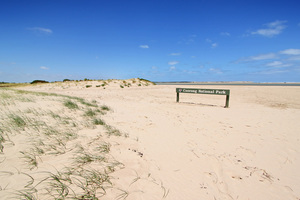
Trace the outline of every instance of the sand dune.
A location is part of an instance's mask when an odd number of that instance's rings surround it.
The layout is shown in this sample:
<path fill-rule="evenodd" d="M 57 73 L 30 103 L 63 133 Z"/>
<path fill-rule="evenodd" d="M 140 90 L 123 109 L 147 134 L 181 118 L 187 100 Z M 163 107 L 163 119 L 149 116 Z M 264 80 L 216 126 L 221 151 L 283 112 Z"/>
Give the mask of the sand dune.
<path fill-rule="evenodd" d="M 223 86 L 222 88 L 231 90 L 230 103 L 230 108 L 224 108 L 225 96 L 181 94 L 179 103 L 175 103 L 176 99 L 175 88 L 183 86 L 144 85 L 132 80 L 125 80 L 129 87 L 119 87 L 123 82 L 112 82 L 104 87 L 96 87 L 99 83 L 95 82 L 85 83 L 68 83 L 46 84 L 22 88 L 22 90 L 28 90 L 38 92 L 47 92 L 84 98 L 88 102 L 97 102 L 97 106 L 106 105 L 111 110 L 100 116 L 109 127 L 120 131 L 121 136 L 109 136 L 105 133 L 109 130 L 101 125 L 88 126 L 89 122 L 84 116 L 85 106 L 80 104 L 80 109 L 75 112 L 64 107 L 58 97 L 34 96 L 36 103 L 29 106 L 28 102 L 19 101 L 14 105 L 7 105 L 2 103 L 2 107 L 14 111 L 21 110 L 25 112 L 25 107 L 38 110 L 47 108 L 47 112 L 60 113 L 67 117 L 77 116 L 73 123 L 79 124 L 74 130 L 79 137 L 66 141 L 66 148 L 69 152 L 57 156 L 49 155 L 40 155 L 42 162 L 32 169 L 25 168 L 19 152 L 27 148 L 29 144 L 22 142 L 25 138 L 23 130 L 11 131 L 14 135 L 9 138 L 15 142 L 14 146 L 4 141 L 4 151 L 1 155 L 0 172 L 1 179 L 6 179 L 1 184 L 0 196 L 6 197 L 10 196 L 12 191 L 23 190 L 28 182 L 25 173 L 39 180 L 46 176 L 39 173 L 47 170 L 55 173 L 54 165 L 58 171 L 66 167 L 75 166 L 71 156 L 78 155 L 78 146 L 82 146 L 81 151 L 88 152 L 98 156 L 104 156 L 107 160 L 105 167 L 96 159 L 81 168 L 101 171 L 112 163 L 123 163 L 115 166 L 112 171 L 107 173 L 110 178 L 111 184 L 105 185 L 105 195 L 96 192 L 98 199 L 192 199 L 262 199 L 300 199 L 300 153 L 299 149 L 300 137 L 298 127 L 300 116 L 300 88 L 284 86 Z M 110 145 L 110 152 L 104 155 L 95 150 L 95 146 L 106 143 Z M 60 121 L 46 116 L 45 121 L 50 125 L 54 126 Z M 84 193 L 74 186 L 69 185 L 76 191 Z M 205 86 L 205 88 L 220 88 L 217 86 Z M 44 135 L 40 134 L 42 141 L 47 139 Z M 1 110 L 2 116 L 9 114 Z M 201 86 L 188 86 L 201 89 Z M 39 197 L 43 198 L 42 194 L 38 193 Z M 6 119 L 2 117 L 2 124 Z"/>

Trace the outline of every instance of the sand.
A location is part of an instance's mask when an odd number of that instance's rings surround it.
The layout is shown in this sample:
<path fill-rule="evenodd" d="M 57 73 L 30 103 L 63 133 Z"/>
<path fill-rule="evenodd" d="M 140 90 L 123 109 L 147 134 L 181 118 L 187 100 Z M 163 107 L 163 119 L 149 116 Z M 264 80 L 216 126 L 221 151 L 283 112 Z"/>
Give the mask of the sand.
<path fill-rule="evenodd" d="M 107 105 L 111 110 L 102 117 L 106 123 L 120 131 L 124 135 L 108 137 L 102 134 L 101 142 L 108 142 L 112 147 L 108 158 L 122 163 L 122 167 L 118 167 L 110 174 L 112 186 L 106 188 L 106 194 L 100 199 L 166 199 L 175 200 L 188 199 L 192 200 L 203 199 L 251 199 L 255 200 L 278 199 L 300 199 L 300 134 L 299 130 L 300 108 L 300 87 L 290 86 L 187 86 L 191 88 L 208 88 L 231 89 L 229 108 L 224 108 L 225 102 L 225 96 L 192 94 L 180 94 L 180 102 L 176 104 L 176 97 L 175 88 L 184 86 L 149 85 L 148 86 L 133 84 L 128 87 L 121 88 L 119 82 L 109 84 L 105 87 L 96 87 L 97 81 L 87 83 L 68 83 L 46 84 L 22 88 L 22 90 L 41 92 L 48 92 L 79 97 L 83 98 L 90 102 L 96 100 L 99 105 Z M 46 163 L 50 163 L 60 169 L 72 162 L 66 154 L 61 154 L 66 158 L 59 161 L 51 157 L 47 161 L 46 156 L 42 157 L 43 163 L 32 170 L 23 168 L 20 159 L 8 162 L 10 154 L 4 151 L 5 161 L 0 163 L 0 171 L 5 178 L 10 177 L 9 172 L 14 173 L 15 179 L 9 178 L 6 184 L 2 183 L 0 192 L 8 197 L 10 192 L 23 187 L 17 181 L 23 177 L 15 175 L 18 170 L 33 174 L 43 170 L 50 170 Z M 69 142 L 69 146 L 81 143 L 84 148 L 92 149 L 93 143 L 100 134 L 105 132 L 103 125 L 92 128 L 81 127 L 78 131 L 80 138 Z M 62 110 L 64 105 L 56 104 L 50 109 L 55 110 Z M 97 168 L 97 162 L 92 162 L 89 167 Z M 6 149 L 13 148 L 16 155 L 19 150 L 7 145 Z M 26 102 L 18 102 L 19 107 L 25 106 Z M 47 99 L 49 108 L 52 103 Z"/>

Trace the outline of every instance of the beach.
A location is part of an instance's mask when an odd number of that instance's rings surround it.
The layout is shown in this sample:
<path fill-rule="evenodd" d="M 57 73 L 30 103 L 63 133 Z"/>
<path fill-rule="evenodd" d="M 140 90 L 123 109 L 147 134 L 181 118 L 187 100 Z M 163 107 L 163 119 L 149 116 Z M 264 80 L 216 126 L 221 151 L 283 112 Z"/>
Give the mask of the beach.
<path fill-rule="evenodd" d="M 96 81 L 73 83 L 74 82 L 41 84 L 19 88 L 17 89 L 33 92 L 55 93 L 63 96 L 38 96 L 32 105 L 25 101 L 19 101 L 14 105 L 1 104 L 3 108 L 16 112 L 22 108 L 31 109 L 39 105 L 41 109 L 49 109 L 53 112 L 63 113 L 70 118 L 78 113 L 82 116 L 76 119 L 77 124 L 87 119 L 79 111 L 70 111 L 60 104 L 53 98 L 66 98 L 62 95 L 81 98 L 89 102 L 96 102 L 97 106 L 106 105 L 109 111 L 98 109 L 106 114 L 101 115 L 107 126 L 96 125 L 89 127 L 85 125 L 78 125 L 76 129 L 77 138 L 66 140 L 65 145 L 66 152 L 53 157 L 48 154 L 40 155 L 42 161 L 38 166 L 31 168 L 24 167 L 17 154 L 29 147 L 22 143 L 23 133 L 30 132 L 30 127 L 25 127 L 17 133 L 10 131 L 10 139 L 15 141 L 13 145 L 3 142 L 4 150 L 1 154 L 0 173 L 1 179 L 6 179 L 1 185 L 0 195 L 5 199 L 11 196 L 12 191 L 18 190 L 22 191 L 29 187 L 23 176 L 16 174 L 25 173 L 39 180 L 44 178 L 40 171 L 58 172 L 66 166 L 74 167 L 74 161 L 69 157 L 78 151 L 76 144 L 82 144 L 82 150 L 97 153 L 94 149 L 95 145 L 104 142 L 110 145 L 110 152 L 106 163 L 121 163 L 108 173 L 110 180 L 109 184 L 105 186 L 105 194 L 94 193 L 98 199 L 121 199 L 136 200 L 143 199 L 147 200 L 160 199 L 178 200 L 185 199 L 193 200 L 202 199 L 238 200 L 249 199 L 257 200 L 276 199 L 300 199 L 300 152 L 299 148 L 300 142 L 299 126 L 300 112 L 300 86 L 258 86 L 212 85 L 199 86 L 195 85 L 154 85 L 146 83 L 139 83 L 132 79 L 125 82 L 111 82 L 104 85 Z M 224 108 L 226 98 L 222 95 L 196 94 L 180 93 L 180 101 L 176 103 L 176 88 L 224 89 L 230 90 L 229 108 Z M 93 161 L 87 164 L 75 165 L 84 169 L 99 170 L 99 161 Z M 120 135 L 106 135 L 109 129 L 119 130 Z M 46 122 L 54 125 L 60 121 L 48 118 Z M 101 164 L 101 170 L 107 172 L 107 165 Z M 30 185 L 38 188 L 41 184 L 35 183 Z M 42 191 L 37 197 L 44 200 Z M 70 184 L 76 194 L 77 189 Z M 2 110 L 2 116 L 8 113 Z M 2 125 L 6 123 L 3 116 Z M 46 140 L 46 136 L 40 136 Z M 80 108 L 85 109 L 83 104 Z"/>

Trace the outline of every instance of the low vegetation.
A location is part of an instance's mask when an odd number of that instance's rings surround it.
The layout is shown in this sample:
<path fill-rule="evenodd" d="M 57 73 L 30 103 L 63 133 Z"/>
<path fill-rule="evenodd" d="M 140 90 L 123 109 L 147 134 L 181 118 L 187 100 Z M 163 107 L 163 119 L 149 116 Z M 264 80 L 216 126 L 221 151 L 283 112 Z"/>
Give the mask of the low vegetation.
<path fill-rule="evenodd" d="M 31 82 L 31 84 L 44 83 L 50 83 L 48 81 L 42 80 L 35 80 Z"/>
<path fill-rule="evenodd" d="M 81 98 L 55 94 L 36 92 L 31 92 L 1 88 L 0 93 L 0 163 L 0 175 L 5 174 L 0 184 L 0 197 L 7 199 L 93 199 L 99 199 L 106 194 L 106 190 L 112 187 L 111 177 L 111 173 L 125 166 L 121 163 L 117 161 L 109 154 L 112 147 L 108 141 L 104 141 L 109 137 L 115 137 L 126 136 L 113 126 L 109 125 L 101 118 L 112 109 L 105 105 L 100 105 L 95 101 L 90 102 Z M 95 130 L 100 133 L 87 137 L 86 130 Z M 9 184 L 16 180 L 20 181 L 15 187 Z M 13 149 L 16 153 L 12 157 L 7 157 Z M 18 106 L 22 102 L 22 107 Z"/>
<path fill-rule="evenodd" d="M 78 104 L 70 100 L 66 100 L 64 103 L 64 107 L 65 106 L 70 109 L 79 109 L 79 106 L 77 105 Z"/>
<path fill-rule="evenodd" d="M 144 86 L 155 85 L 155 83 L 143 78 L 136 78 L 125 80 L 121 80 L 111 79 L 105 80 L 99 79 L 101 80 L 91 79 L 86 78 L 82 80 L 79 80 L 63 79 L 63 81 L 57 81 L 51 82 L 44 80 L 33 80 L 32 82 L 28 83 L 16 83 L 0 82 L 0 87 L 17 87 L 26 86 L 30 84 L 37 84 L 50 83 L 59 84 L 63 83 L 70 84 L 80 83 L 81 82 L 88 83 L 88 84 L 84 86 L 87 88 L 94 87 L 101 88 L 105 89 L 105 87 L 110 85 L 110 83 L 114 83 L 119 82 L 121 88 L 130 87 L 135 86 L 133 85 L 140 86 Z M 93 85 L 89 84 L 91 83 L 94 82 L 94 84 Z"/>

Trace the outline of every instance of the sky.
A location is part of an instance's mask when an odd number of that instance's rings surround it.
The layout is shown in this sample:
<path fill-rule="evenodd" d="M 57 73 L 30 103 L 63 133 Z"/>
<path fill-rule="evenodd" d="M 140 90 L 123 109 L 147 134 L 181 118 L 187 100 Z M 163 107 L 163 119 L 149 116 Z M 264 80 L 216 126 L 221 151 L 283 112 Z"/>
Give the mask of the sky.
<path fill-rule="evenodd" d="M 265 82 L 300 82 L 300 0 L 295 0 L 0 0 L 0 82 L 30 82 L 34 80 L 60 81 L 64 79 L 81 80 L 86 78 L 91 79 L 115 79 L 142 78 L 154 81 L 242 81 Z"/>

